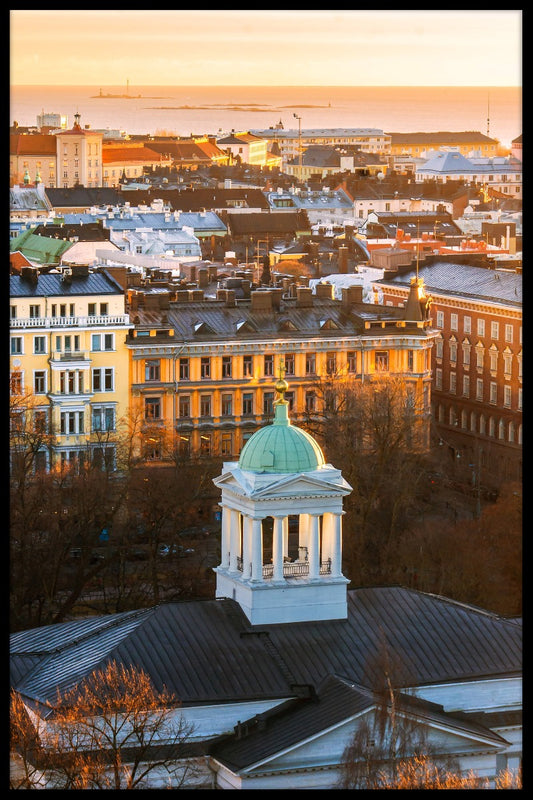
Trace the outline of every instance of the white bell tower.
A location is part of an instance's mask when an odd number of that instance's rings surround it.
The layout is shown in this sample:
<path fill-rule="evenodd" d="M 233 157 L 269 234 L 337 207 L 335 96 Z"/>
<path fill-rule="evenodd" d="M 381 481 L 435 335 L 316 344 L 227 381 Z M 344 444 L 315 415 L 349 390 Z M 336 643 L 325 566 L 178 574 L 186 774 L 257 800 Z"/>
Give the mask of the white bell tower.
<path fill-rule="evenodd" d="M 353 490 L 338 470 L 326 463 L 318 443 L 306 432 L 290 423 L 284 398 L 287 384 L 281 379 L 275 386 L 279 394 L 273 423 L 257 431 L 245 445 L 238 462 L 225 462 L 222 474 L 213 481 L 221 490 L 222 523 L 221 562 L 216 569 L 216 597 L 229 597 L 237 601 L 252 624 L 258 625 L 347 618 L 347 580 L 342 574 L 342 498 Z"/>

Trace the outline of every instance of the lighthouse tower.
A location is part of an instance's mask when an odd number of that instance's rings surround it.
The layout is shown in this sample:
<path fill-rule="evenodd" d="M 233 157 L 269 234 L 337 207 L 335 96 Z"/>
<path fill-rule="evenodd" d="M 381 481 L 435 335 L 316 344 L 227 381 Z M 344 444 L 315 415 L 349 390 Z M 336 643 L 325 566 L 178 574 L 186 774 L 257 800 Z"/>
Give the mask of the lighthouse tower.
<path fill-rule="evenodd" d="M 326 463 L 321 448 L 307 432 L 291 424 L 284 395 L 289 385 L 281 378 L 276 385 L 278 396 L 273 423 L 257 431 L 244 446 L 238 462 L 224 462 L 222 474 L 213 481 L 221 490 L 222 523 L 221 562 L 216 568 L 216 598 L 229 597 L 237 601 L 252 624 L 270 624 L 347 618 L 347 580 L 341 573 L 343 497 L 353 491 L 338 469 Z"/>

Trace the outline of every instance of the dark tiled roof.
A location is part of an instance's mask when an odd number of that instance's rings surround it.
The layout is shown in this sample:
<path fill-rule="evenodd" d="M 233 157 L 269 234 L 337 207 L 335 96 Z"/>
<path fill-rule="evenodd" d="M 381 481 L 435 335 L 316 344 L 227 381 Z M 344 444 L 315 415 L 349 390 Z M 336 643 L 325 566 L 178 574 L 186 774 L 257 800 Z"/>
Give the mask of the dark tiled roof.
<path fill-rule="evenodd" d="M 145 190 L 130 190 L 125 192 L 117 202 L 129 201 L 132 207 L 142 204 L 149 205 L 152 201 L 159 198 L 170 205 L 171 210 L 194 211 L 220 209 L 226 209 L 230 210 L 235 202 L 243 202 L 246 207 L 269 210 L 268 202 L 261 189 L 247 188 L 215 189 L 201 189 L 179 190 L 154 188 Z"/>
<path fill-rule="evenodd" d="M 390 132 L 386 133 L 391 137 L 391 144 L 392 146 L 404 143 L 414 144 L 421 143 L 451 144 L 460 142 L 468 144 L 481 143 L 492 144 L 496 144 L 497 140 L 489 137 L 477 131 L 462 131 L 458 132 L 442 131 L 434 132 L 416 132 L 408 133 Z"/>
<path fill-rule="evenodd" d="M 62 225 L 48 224 L 40 224 L 31 230 L 36 235 L 61 239 L 70 239 L 75 236 L 82 241 L 109 241 L 110 235 L 110 231 L 97 222 L 83 223 L 85 224 L 71 223 L 66 223 Z"/>
<path fill-rule="evenodd" d="M 368 688 L 379 685 L 384 647 L 396 665 L 397 687 L 452 681 L 511 676 L 522 672 L 521 626 L 493 614 L 440 597 L 398 587 L 357 589 L 348 592 L 348 619 L 251 627 L 237 602 L 229 599 L 168 604 L 144 610 L 72 622 L 17 633 L 11 636 L 11 657 L 16 689 L 36 704 L 52 698 L 57 688 L 65 689 L 108 660 L 135 665 L 147 672 L 158 689 L 165 685 L 186 704 L 194 704 L 291 697 L 295 694 L 294 684 L 318 686 L 333 673 Z"/>
<path fill-rule="evenodd" d="M 295 235 L 297 231 L 310 231 L 311 227 L 306 211 L 271 212 L 267 214 L 261 213 L 228 213 L 228 227 L 232 235 L 264 235 L 268 234 L 275 235 Z"/>
<path fill-rule="evenodd" d="M 94 188 L 76 187 L 71 188 L 46 188 L 46 195 L 52 207 L 86 207 L 104 205 L 116 205 L 123 201 L 122 196 L 117 190 L 107 187 Z"/>
<path fill-rule="evenodd" d="M 43 273 L 39 275 L 36 283 L 25 279 L 18 275 L 10 276 L 10 297 L 19 297 L 67 296 L 114 294 L 123 294 L 124 291 L 118 282 L 103 269 L 98 271 L 90 272 L 86 275 L 72 275 L 70 281 L 63 281 L 60 273 Z"/>
<path fill-rule="evenodd" d="M 495 270 L 452 262 L 440 261 L 429 265 L 420 267 L 418 271 L 419 277 L 423 279 L 427 294 L 444 294 L 462 297 L 466 300 L 470 298 L 489 301 L 497 304 L 522 306 L 522 275 L 517 273 L 503 270 Z M 410 271 L 387 279 L 383 279 L 377 283 L 391 286 L 398 285 L 409 287 L 414 272 Z"/>

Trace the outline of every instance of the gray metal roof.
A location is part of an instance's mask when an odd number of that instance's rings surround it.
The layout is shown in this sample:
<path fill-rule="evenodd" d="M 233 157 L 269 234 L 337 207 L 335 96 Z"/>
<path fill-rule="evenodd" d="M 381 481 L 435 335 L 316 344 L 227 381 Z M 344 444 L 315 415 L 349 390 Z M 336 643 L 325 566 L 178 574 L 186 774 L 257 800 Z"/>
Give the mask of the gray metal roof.
<path fill-rule="evenodd" d="M 253 309 L 250 302 L 241 302 L 230 308 L 221 300 L 209 300 L 202 302 L 171 303 L 166 312 L 169 326 L 175 330 L 175 341 L 195 342 L 218 341 L 233 337 L 257 338 L 263 341 L 269 338 L 300 339 L 303 335 L 330 338 L 337 336 L 356 336 L 376 333 L 371 330 L 365 332 L 363 320 L 400 320 L 405 316 L 405 308 L 375 306 L 361 303 L 352 305 L 348 308 L 339 300 L 314 297 L 311 307 L 298 306 L 296 299 L 282 300 L 279 311 Z M 161 326 L 161 312 L 152 312 L 139 309 L 134 312 L 138 320 L 136 328 Z M 145 339 L 128 339 L 127 344 L 132 346 L 146 344 Z M 427 335 L 425 329 L 414 329 L 420 335 Z M 332 322 L 331 327 L 323 325 L 324 319 Z M 386 327 L 379 335 L 388 335 L 389 331 Z M 292 327 L 286 327 L 289 320 Z"/>
<path fill-rule="evenodd" d="M 35 283 L 18 275 L 10 275 L 10 297 L 37 297 L 93 295 L 118 294 L 124 294 L 124 290 L 116 280 L 103 269 L 97 271 L 90 272 L 86 275 L 72 275 L 70 281 L 63 281 L 60 273 L 41 273 Z"/>
<path fill-rule="evenodd" d="M 64 690 L 110 659 L 146 670 L 158 690 L 165 685 L 180 698 L 184 705 L 294 697 L 294 684 L 310 684 L 317 687 L 333 673 L 369 688 L 379 684 L 384 647 L 396 661 L 397 686 L 411 686 L 449 681 L 508 676 L 522 672 L 521 626 L 485 611 L 440 597 L 398 587 L 353 589 L 348 592 L 348 619 L 252 627 L 237 603 L 229 599 L 175 603 L 144 610 L 71 622 L 17 633 L 11 636 L 11 658 L 14 687 L 34 704 L 52 700 L 58 687 Z"/>
<path fill-rule="evenodd" d="M 210 747 L 210 754 L 234 771 L 252 767 L 286 749 L 320 734 L 324 731 L 376 706 L 380 700 L 379 696 L 367 689 L 337 676 L 330 676 L 323 683 L 317 693 L 305 698 L 292 700 L 259 715 L 237 729 L 232 737 Z M 398 709 L 415 714 L 426 723 L 433 723 L 456 730 L 462 734 L 480 738 L 498 745 L 506 745 L 505 739 L 478 722 L 465 716 L 456 716 L 445 713 L 440 705 L 400 694 Z"/>
<path fill-rule="evenodd" d="M 509 305 L 522 308 L 522 275 L 511 271 L 489 269 L 451 262 L 447 262 L 443 260 L 424 266 L 419 267 L 418 274 L 423 280 L 426 293 L 443 294 L 457 296 L 466 300 L 470 298 L 505 305 Z M 416 271 L 412 270 L 386 279 L 382 279 L 376 283 L 389 286 L 400 285 L 408 287 Z"/>

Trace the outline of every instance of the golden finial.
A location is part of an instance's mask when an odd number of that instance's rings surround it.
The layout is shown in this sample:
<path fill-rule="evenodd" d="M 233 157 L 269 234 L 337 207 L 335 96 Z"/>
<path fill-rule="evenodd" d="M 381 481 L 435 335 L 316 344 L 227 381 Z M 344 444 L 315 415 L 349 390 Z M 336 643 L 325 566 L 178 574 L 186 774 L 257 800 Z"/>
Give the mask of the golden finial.
<path fill-rule="evenodd" d="M 280 362 L 279 369 L 279 378 L 276 383 L 275 388 L 279 395 L 277 402 L 282 403 L 286 402 L 284 398 L 284 394 L 288 389 L 288 383 L 284 380 L 283 376 L 285 372 L 285 366 L 283 362 Z"/>

